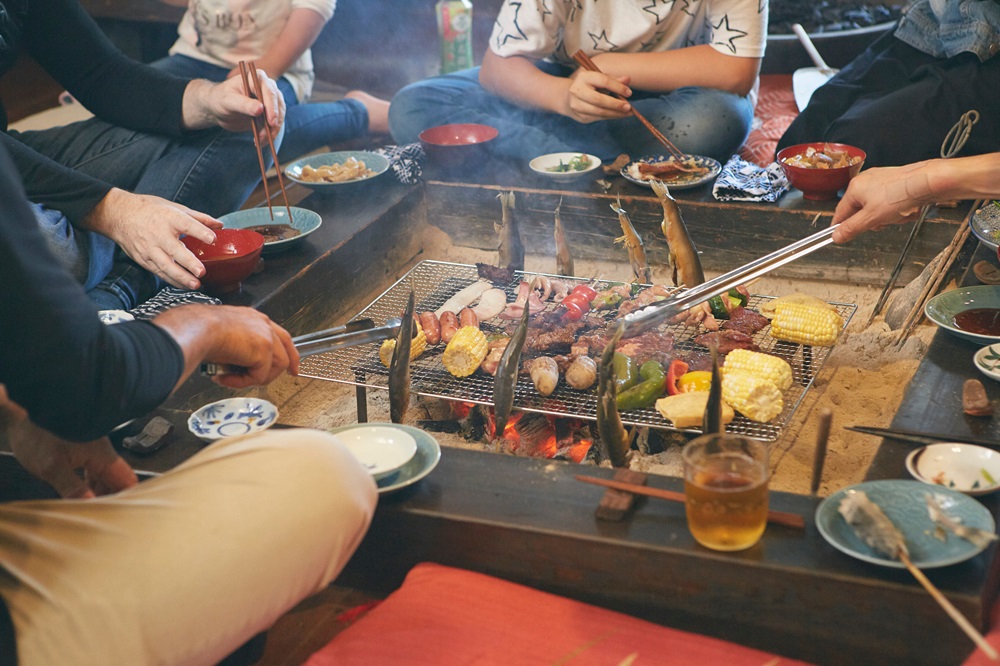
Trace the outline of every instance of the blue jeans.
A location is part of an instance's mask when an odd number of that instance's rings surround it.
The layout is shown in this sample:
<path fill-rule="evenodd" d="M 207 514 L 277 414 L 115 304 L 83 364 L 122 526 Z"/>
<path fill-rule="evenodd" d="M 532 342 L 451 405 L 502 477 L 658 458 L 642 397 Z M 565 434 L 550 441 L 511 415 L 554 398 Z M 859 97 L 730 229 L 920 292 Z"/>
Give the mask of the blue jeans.
<path fill-rule="evenodd" d="M 367 110 L 361 102 L 349 98 L 333 102 L 321 102 L 300 104 L 290 83 L 283 77 L 276 82 L 286 102 L 285 134 L 278 153 L 279 160 L 283 165 L 319 148 L 330 144 L 365 136 L 368 131 L 368 119 Z M 229 70 L 212 64 L 182 55 L 173 55 L 154 62 L 152 66 L 179 76 L 205 79 L 216 82 L 224 81 Z"/>
<path fill-rule="evenodd" d="M 665 149 L 635 117 L 589 123 L 580 123 L 562 115 L 516 106 L 484 90 L 479 83 L 479 67 L 466 70 L 413 83 L 400 90 L 392 100 L 389 112 L 390 129 L 395 142 L 401 145 L 415 142 L 424 129 L 449 123 L 478 123 L 492 126 L 500 130 L 492 153 L 525 161 L 550 152 L 589 152 L 609 161 L 624 152 L 634 157 L 663 154 Z M 686 87 L 662 95 L 635 91 L 630 103 L 684 153 L 711 156 L 724 162 L 742 145 L 749 133 L 753 116 L 753 107 L 746 97 L 707 88 Z M 572 70 L 555 64 L 540 61 L 537 66 L 547 73 L 557 76 L 568 76 Z"/>

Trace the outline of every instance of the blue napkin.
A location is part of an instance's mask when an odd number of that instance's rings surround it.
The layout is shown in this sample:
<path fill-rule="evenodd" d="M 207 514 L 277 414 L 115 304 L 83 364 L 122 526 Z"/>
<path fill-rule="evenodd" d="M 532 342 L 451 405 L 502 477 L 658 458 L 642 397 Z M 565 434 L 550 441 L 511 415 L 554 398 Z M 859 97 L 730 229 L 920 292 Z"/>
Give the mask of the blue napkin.
<path fill-rule="evenodd" d="M 422 173 L 422 166 L 427 156 L 419 142 L 406 145 L 389 145 L 372 151 L 389 158 L 390 167 L 398 180 L 405 184 L 414 184 L 420 181 Z"/>
<path fill-rule="evenodd" d="M 724 166 L 713 187 L 713 195 L 717 200 L 726 201 L 775 202 L 789 189 L 790 185 L 779 165 L 775 162 L 764 168 L 746 161 L 734 154 Z"/>

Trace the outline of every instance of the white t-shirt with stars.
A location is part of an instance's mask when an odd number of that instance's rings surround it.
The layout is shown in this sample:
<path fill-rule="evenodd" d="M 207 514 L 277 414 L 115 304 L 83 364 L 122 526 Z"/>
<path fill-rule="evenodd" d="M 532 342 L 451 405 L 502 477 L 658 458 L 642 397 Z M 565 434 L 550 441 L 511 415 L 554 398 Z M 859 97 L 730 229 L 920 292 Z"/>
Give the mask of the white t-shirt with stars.
<path fill-rule="evenodd" d="M 768 0 L 505 0 L 494 26 L 490 42 L 491 51 L 502 57 L 522 56 L 534 59 L 547 59 L 574 67 L 572 55 L 579 49 L 592 56 L 604 52 L 657 52 L 707 43 L 721 53 L 743 57 L 763 58 L 766 44 Z"/>

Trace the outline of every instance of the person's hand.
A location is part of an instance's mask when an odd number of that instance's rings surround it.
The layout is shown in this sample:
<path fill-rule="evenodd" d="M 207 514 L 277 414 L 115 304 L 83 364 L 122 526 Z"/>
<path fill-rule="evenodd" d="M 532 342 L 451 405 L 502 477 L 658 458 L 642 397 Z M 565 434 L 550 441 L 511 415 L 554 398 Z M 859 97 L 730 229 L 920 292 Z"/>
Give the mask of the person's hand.
<path fill-rule="evenodd" d="M 631 114 L 631 105 L 626 101 L 620 100 L 604 91 L 609 91 L 625 97 L 631 96 L 632 92 L 628 86 L 629 78 L 625 77 L 618 79 L 599 72 L 593 72 L 579 68 L 568 78 L 569 84 L 563 114 L 581 123 L 589 123 L 602 120 L 621 118 Z"/>
<path fill-rule="evenodd" d="M 199 278 L 205 274 L 205 267 L 180 240 L 181 235 L 188 235 L 207 243 L 215 242 L 214 229 L 222 228 L 222 223 L 208 215 L 156 196 L 135 194 L 113 188 L 84 220 L 88 227 L 114 240 L 137 264 L 175 286 L 190 289 L 199 289 Z"/>
<path fill-rule="evenodd" d="M 220 384 L 234 389 L 269 383 L 286 371 L 293 375 L 298 373 L 299 354 L 288 332 L 265 315 L 251 308 L 230 306 L 190 305 L 170 309 L 153 319 L 153 323 L 167 331 L 181 345 L 185 358 L 185 372 L 182 376 L 182 382 L 202 361 L 237 366 L 247 369 L 243 373 L 218 375 L 213 380 Z"/>
<path fill-rule="evenodd" d="M 269 127 L 271 135 L 276 137 L 284 121 L 285 103 L 276 83 L 262 70 L 258 69 L 262 98 L 258 100 L 245 94 L 242 76 L 231 76 L 222 82 L 214 83 L 198 79 L 191 81 L 185 90 L 183 101 L 183 125 L 190 130 L 218 126 L 230 131 L 251 131 L 253 118 L 262 117 Z M 261 122 L 258 139 L 266 145 L 267 131 Z M 251 79 L 250 89 L 252 95 L 254 87 Z"/>
<path fill-rule="evenodd" d="M 880 229 L 891 224 L 901 224 L 915 219 L 922 204 L 926 202 L 929 192 L 925 178 L 919 172 L 920 164 L 901 167 L 873 168 L 860 173 L 850 181 L 843 197 L 837 206 L 831 223 L 838 226 L 833 233 L 834 243 L 846 243 L 866 231 Z"/>
<path fill-rule="evenodd" d="M 5 438 L 19 463 L 30 473 L 53 487 L 61 497 L 83 499 L 112 493 L 136 485 L 138 481 L 134 471 L 115 451 L 107 437 L 89 442 L 72 442 L 64 440 L 32 423 L 26 411 L 19 405 L 10 400 L 4 386 L 0 383 L 0 439 Z M 82 468 L 85 473 L 82 479 L 76 471 Z"/>

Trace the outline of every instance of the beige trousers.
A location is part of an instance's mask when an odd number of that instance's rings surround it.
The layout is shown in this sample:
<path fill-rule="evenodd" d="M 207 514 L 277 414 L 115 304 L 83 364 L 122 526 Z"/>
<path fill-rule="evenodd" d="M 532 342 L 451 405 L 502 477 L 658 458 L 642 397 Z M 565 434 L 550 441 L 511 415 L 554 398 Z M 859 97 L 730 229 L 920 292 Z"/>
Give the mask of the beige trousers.
<path fill-rule="evenodd" d="M 327 586 L 346 564 L 365 534 L 378 499 L 374 481 L 332 434 L 311 430 L 288 429 L 222 441 L 206 448 L 176 469 L 117 494 L 96 499 L 27 501 L 0 505 L 0 593 L 9 608 L 15 627 L 20 665 L 87 664 L 214 664 L 262 631 L 301 600 Z"/>

